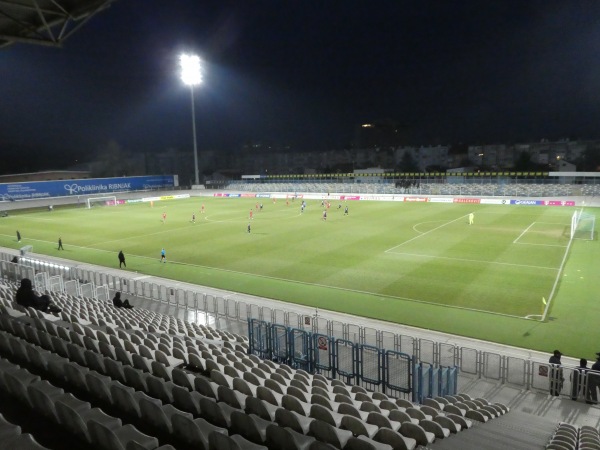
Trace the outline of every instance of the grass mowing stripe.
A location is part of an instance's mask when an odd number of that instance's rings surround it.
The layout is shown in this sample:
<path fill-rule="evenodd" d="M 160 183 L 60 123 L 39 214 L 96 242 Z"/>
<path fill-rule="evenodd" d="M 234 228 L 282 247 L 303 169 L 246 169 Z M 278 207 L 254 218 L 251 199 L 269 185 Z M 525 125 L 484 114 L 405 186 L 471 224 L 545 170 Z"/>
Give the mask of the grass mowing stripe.
<path fill-rule="evenodd" d="M 494 264 L 510 266 L 518 267 L 522 267 L 546 270 L 559 270 L 559 268 L 521 264 L 501 262 L 497 261 L 476 260 L 474 259 L 458 258 L 448 257 L 436 255 L 430 255 L 418 254 L 399 252 L 389 252 L 393 254 L 411 256 L 425 258 L 432 258 L 445 259 L 473 263 Z"/>

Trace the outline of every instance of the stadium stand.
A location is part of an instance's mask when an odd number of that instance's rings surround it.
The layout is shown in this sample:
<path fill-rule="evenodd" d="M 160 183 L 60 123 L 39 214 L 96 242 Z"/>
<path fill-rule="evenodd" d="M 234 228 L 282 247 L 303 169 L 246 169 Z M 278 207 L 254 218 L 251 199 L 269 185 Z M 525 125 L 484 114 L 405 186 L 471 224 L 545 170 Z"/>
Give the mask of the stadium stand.
<path fill-rule="evenodd" d="M 471 427 L 476 420 L 482 424 L 507 412 L 508 408 L 465 396 L 450 397 L 421 405 L 334 380 L 248 355 L 244 338 L 138 308 L 131 310 L 115 309 L 110 302 L 92 301 L 62 293 L 50 295 L 63 310 L 59 316 L 47 315 L 31 309 L 24 310 L 13 303 L 11 295 L 17 285 L 5 284 L 2 290 L 0 321 L 0 373 L 3 389 L 25 407 L 43 413 L 46 419 L 67 433 L 73 433 L 81 442 L 103 449 L 157 448 L 161 445 L 171 445 L 177 448 L 207 448 L 223 444 L 231 448 L 277 448 L 284 441 L 287 448 L 324 448 L 325 443 L 341 449 L 364 449 L 414 448 L 450 438 Z"/>
<path fill-rule="evenodd" d="M 530 416 L 526 420 L 518 414 L 507 414 L 508 407 L 463 394 L 427 399 L 421 405 L 364 389 L 247 354 L 247 338 L 185 321 L 137 307 L 133 310 L 115 309 L 110 302 L 93 301 L 63 293 L 50 293 L 63 310 L 58 317 L 31 309 L 23 310 L 11 301 L 17 284 L 4 282 L 0 287 L 0 378 L 2 389 L 24 408 L 42 413 L 47 421 L 58 426 L 58 433 L 72 434 L 79 445 L 103 449 L 165 448 L 328 448 L 353 449 L 476 448 L 493 437 L 494 444 L 485 448 L 535 448 L 535 443 L 547 443 L 549 448 L 563 448 L 565 441 L 591 446 L 598 438 L 597 430 L 582 427 L 574 432 L 565 424 L 557 425 L 542 419 L 536 427 Z M 35 435 L 23 438 L 18 425 L 5 425 L 9 438 L 27 440 L 29 448 L 46 448 L 35 442 Z M 522 442 L 509 431 L 526 423 L 529 438 Z M 52 443 L 42 434 L 40 441 Z"/>

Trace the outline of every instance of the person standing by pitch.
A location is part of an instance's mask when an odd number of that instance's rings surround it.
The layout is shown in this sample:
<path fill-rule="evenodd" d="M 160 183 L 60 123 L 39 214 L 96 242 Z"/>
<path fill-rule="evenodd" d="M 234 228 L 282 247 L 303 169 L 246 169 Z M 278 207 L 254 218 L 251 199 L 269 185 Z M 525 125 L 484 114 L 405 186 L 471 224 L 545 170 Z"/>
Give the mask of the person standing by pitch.
<path fill-rule="evenodd" d="M 121 269 L 123 265 L 125 267 L 127 267 L 126 265 L 125 256 L 122 250 L 121 249 L 118 255 L 119 262 L 120 266 Z"/>

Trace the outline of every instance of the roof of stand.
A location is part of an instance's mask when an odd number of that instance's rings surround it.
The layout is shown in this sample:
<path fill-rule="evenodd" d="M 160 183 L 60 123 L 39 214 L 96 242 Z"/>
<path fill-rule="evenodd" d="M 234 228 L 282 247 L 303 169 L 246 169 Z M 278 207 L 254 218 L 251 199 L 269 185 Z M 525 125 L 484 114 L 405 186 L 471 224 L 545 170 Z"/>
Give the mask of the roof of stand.
<path fill-rule="evenodd" d="M 0 48 L 17 42 L 60 47 L 65 40 L 99 12 L 109 7 L 116 0 L 0 0 Z"/>

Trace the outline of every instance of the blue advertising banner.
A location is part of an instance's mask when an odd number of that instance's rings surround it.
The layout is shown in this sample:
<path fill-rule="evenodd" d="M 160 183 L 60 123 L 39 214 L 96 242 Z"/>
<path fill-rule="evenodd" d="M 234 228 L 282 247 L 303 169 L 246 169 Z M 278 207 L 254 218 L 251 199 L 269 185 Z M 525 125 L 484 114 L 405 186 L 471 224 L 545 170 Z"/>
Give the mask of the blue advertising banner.
<path fill-rule="evenodd" d="M 543 205 L 546 203 L 542 200 L 510 200 L 510 204 L 519 205 Z"/>
<path fill-rule="evenodd" d="M 25 200 L 66 196 L 90 195 L 129 191 L 134 191 L 154 189 L 169 189 L 174 187 L 174 175 L 159 175 L 157 176 L 145 176 L 110 178 L 87 179 L 33 182 L 11 183 L 0 183 L 0 200 L 4 201 L 13 200 Z"/>

